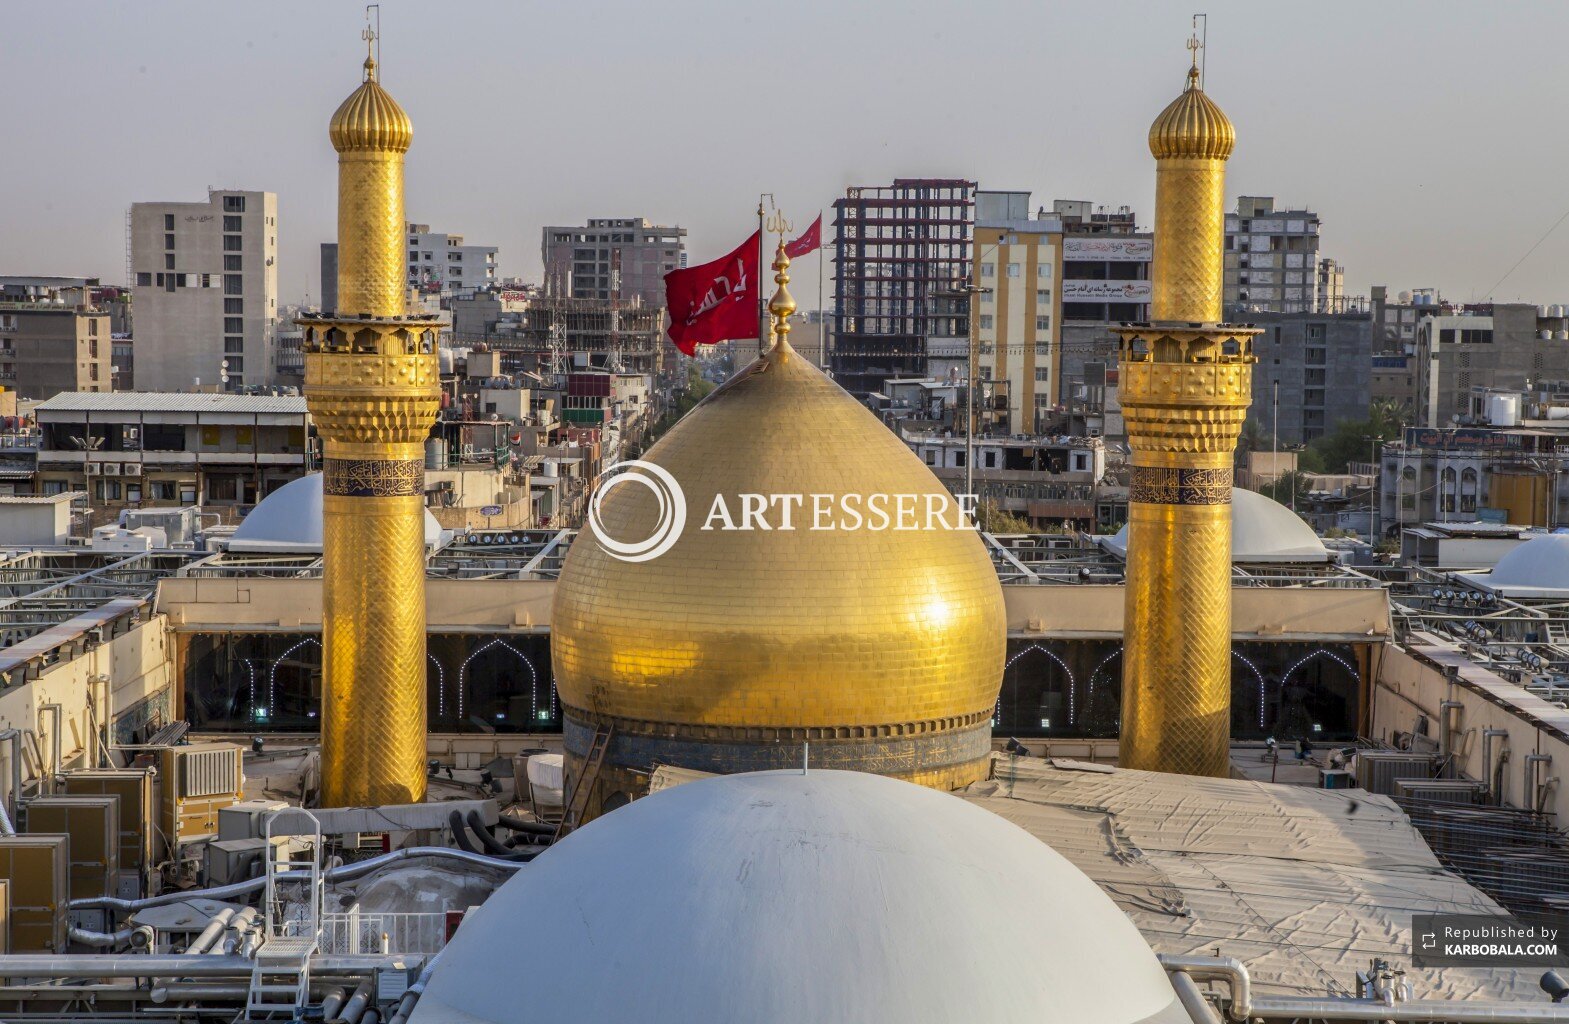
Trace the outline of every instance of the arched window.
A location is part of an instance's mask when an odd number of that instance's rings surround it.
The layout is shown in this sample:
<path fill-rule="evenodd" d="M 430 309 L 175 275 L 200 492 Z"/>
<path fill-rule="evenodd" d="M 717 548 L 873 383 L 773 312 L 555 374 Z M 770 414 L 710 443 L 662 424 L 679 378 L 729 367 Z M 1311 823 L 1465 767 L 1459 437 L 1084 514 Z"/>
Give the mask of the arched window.
<path fill-rule="evenodd" d="M 1440 499 L 1442 511 L 1451 513 L 1456 511 L 1456 485 L 1457 475 L 1454 467 L 1444 467 L 1440 474 Z"/>
<path fill-rule="evenodd" d="M 1460 511 L 1464 513 L 1476 513 L 1478 502 L 1478 472 L 1473 468 L 1467 468 L 1460 475 Z"/>

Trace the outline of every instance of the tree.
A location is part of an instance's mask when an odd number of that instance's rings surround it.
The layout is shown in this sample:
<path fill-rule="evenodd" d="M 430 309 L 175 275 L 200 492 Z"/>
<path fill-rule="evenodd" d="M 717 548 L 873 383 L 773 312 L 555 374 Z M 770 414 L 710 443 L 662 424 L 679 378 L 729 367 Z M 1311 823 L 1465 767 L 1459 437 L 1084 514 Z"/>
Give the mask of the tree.
<path fill-rule="evenodd" d="M 1362 420 L 1345 420 L 1337 424 L 1332 432 L 1312 442 L 1308 447 L 1322 460 L 1323 472 L 1344 473 L 1351 462 L 1364 462 L 1373 457 L 1377 443 L 1383 443 L 1400 437 L 1409 415 L 1408 410 L 1398 403 L 1380 399 L 1371 406 L 1369 418 Z"/>
<path fill-rule="evenodd" d="M 1257 488 L 1258 493 L 1294 509 L 1294 500 L 1306 495 L 1311 488 L 1307 475 L 1300 471 L 1291 471 L 1282 474 L 1273 481 Z"/>
<path fill-rule="evenodd" d="M 1001 509 L 993 499 L 982 499 L 979 504 L 976 511 L 981 531 L 992 534 L 1027 534 L 1053 531 L 1036 529 L 1028 520 Z"/>

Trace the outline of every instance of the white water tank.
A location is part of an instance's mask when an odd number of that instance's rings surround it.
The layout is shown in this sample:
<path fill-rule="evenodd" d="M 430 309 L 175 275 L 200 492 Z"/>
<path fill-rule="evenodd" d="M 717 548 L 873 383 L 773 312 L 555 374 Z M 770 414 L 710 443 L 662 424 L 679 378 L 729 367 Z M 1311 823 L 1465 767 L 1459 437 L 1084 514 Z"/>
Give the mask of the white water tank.
<path fill-rule="evenodd" d="M 1520 425 L 1521 396 L 1517 394 L 1502 394 L 1495 393 L 1487 395 L 1487 417 L 1492 426 L 1516 426 Z"/>

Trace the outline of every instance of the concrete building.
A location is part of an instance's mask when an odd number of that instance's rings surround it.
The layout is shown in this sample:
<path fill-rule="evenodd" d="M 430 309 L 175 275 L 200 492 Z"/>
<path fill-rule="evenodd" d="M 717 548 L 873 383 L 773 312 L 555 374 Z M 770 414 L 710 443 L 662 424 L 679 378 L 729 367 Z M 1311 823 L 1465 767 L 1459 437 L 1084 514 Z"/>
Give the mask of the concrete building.
<path fill-rule="evenodd" d="M 1225 218 L 1224 302 L 1227 309 L 1268 312 L 1307 313 L 1335 311 L 1330 298 L 1343 292 L 1343 270 L 1332 260 L 1322 267 L 1319 252 L 1319 215 L 1305 209 L 1275 210 L 1273 197 L 1240 196 L 1236 211 Z"/>
<path fill-rule="evenodd" d="M 1479 390 L 1470 396 L 1471 408 L 1464 419 L 1474 426 L 1408 427 L 1401 441 L 1383 446 L 1379 482 L 1382 521 L 1387 531 L 1394 526 L 1478 521 L 1550 528 L 1569 523 L 1569 392 L 1528 394 Z"/>
<path fill-rule="evenodd" d="M 112 388 L 112 327 L 110 314 L 92 303 L 92 291 L 77 279 L 26 279 L 35 283 L 32 287 L 15 286 L 20 278 L 0 278 L 5 296 L 26 295 L 20 301 L 0 300 L 0 386 L 12 390 L 20 399 L 43 400 L 64 391 L 105 392 Z M 46 280 L 62 282 L 47 288 L 38 283 Z"/>
<path fill-rule="evenodd" d="M 200 505 L 219 508 L 253 505 L 274 490 L 303 474 L 312 461 L 311 422 L 303 398 L 177 393 L 85 394 L 65 393 L 41 403 L 34 409 L 41 435 L 37 459 L 37 492 L 46 496 L 67 491 L 87 491 L 97 520 L 124 507 Z"/>
<path fill-rule="evenodd" d="M 274 331 L 277 314 L 277 197 L 271 192 L 213 190 L 205 202 L 137 203 L 131 207 L 131 248 L 138 387 L 151 391 L 181 391 L 197 385 L 238 390 L 241 386 L 270 383 L 275 375 Z"/>
<path fill-rule="evenodd" d="M 977 183 L 960 179 L 895 179 L 891 186 L 851 187 L 834 205 L 834 318 L 829 361 L 836 382 L 859 398 L 879 391 L 890 377 L 920 377 L 930 372 L 928 357 L 938 352 L 966 351 L 972 326 L 969 289 L 976 285 L 971 245 L 976 212 Z"/>
<path fill-rule="evenodd" d="M 656 374 L 674 350 L 665 337 L 665 310 L 663 304 L 647 305 L 639 297 L 628 300 L 541 295 L 525 289 L 497 289 L 454 298 L 448 303 L 453 317 L 453 344 L 461 346 L 484 345 L 503 354 L 504 369 L 558 372 L 571 368 L 615 369 L 644 374 Z"/>
<path fill-rule="evenodd" d="M 685 247 L 686 228 L 656 225 L 643 218 L 590 218 L 586 226 L 549 226 L 542 228 L 542 253 L 545 291 L 549 296 L 591 299 L 641 299 L 646 305 L 664 305 L 664 274 L 688 265 Z"/>
<path fill-rule="evenodd" d="M 1372 320 L 1366 313 L 1321 314 L 1250 312 L 1247 319 L 1264 330 L 1253 342 L 1258 361 L 1253 372 L 1253 397 L 1249 417 L 1261 426 L 1266 436 L 1272 436 L 1278 421 L 1280 443 L 1298 444 L 1310 442 L 1330 432 L 1339 421 L 1366 419 L 1370 405 Z"/>
<path fill-rule="evenodd" d="M 446 296 L 488 287 L 496 282 L 498 247 L 466 244 L 464 236 L 431 231 L 430 225 L 411 223 L 407 225 L 408 259 L 407 273 L 410 287 L 425 295 Z"/>
<path fill-rule="evenodd" d="M 1415 423 L 1431 428 L 1446 427 L 1469 421 L 1473 389 L 1503 389 L 1528 392 L 1536 382 L 1569 379 L 1569 306 L 1541 306 L 1514 303 L 1470 308 L 1476 312 L 1424 316 L 1417 326 L 1415 349 Z"/>

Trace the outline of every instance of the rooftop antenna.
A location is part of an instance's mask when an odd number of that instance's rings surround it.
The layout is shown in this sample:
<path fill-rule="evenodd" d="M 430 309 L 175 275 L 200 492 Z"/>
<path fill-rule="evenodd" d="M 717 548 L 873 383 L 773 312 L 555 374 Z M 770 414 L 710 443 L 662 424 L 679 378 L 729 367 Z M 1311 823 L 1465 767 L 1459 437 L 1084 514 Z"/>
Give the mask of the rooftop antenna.
<path fill-rule="evenodd" d="M 1200 12 L 1192 15 L 1192 22 L 1194 33 L 1188 43 L 1188 47 L 1194 51 L 1194 65 L 1199 71 L 1199 89 L 1203 90 L 1205 83 L 1205 72 L 1207 64 L 1207 13 Z"/>

